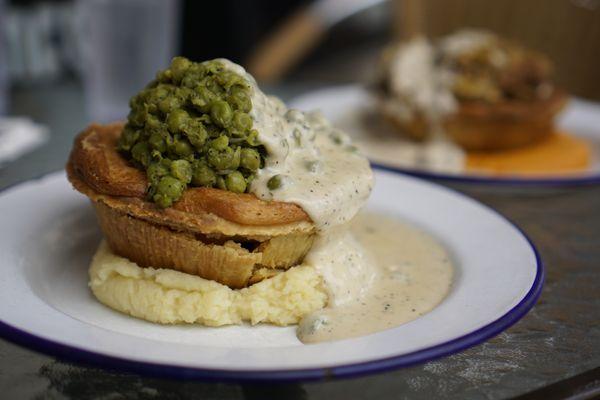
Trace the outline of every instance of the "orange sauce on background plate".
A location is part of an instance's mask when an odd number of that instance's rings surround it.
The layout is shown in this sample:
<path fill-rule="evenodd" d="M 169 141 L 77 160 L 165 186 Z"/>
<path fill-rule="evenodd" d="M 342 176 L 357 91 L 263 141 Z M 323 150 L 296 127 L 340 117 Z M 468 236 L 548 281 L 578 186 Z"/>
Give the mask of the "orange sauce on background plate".
<path fill-rule="evenodd" d="M 566 132 L 555 132 L 543 141 L 525 147 L 495 152 L 468 152 L 466 159 L 466 169 L 470 172 L 483 173 L 497 175 L 551 175 L 586 171 L 591 164 L 592 152 L 587 142 Z"/>

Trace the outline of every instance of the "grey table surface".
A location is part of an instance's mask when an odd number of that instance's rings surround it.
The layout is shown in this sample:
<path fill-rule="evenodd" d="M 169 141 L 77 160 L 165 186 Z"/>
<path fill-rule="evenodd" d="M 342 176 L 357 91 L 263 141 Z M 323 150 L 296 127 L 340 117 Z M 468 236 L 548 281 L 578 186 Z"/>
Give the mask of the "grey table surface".
<path fill-rule="evenodd" d="M 0 398 L 69 399 L 95 399 L 198 398 L 231 399 L 275 398 L 308 399 L 399 398 L 494 399 L 519 396 L 588 371 L 588 377 L 583 383 L 571 384 L 568 392 L 585 392 L 581 399 L 600 392 L 600 268 L 600 185 L 552 189 L 501 189 L 480 185 L 452 184 L 451 186 L 493 207 L 518 224 L 537 245 L 547 270 L 546 284 L 538 304 L 520 322 L 491 340 L 457 354 L 410 368 L 347 380 L 281 385 L 245 385 L 161 380 L 73 364 L 42 355 L 0 340 Z M 14 162 L 0 168 L 0 189 L 63 167 L 74 135 L 86 122 L 81 91 L 76 84 L 62 84 L 34 90 L 20 90 L 14 93 L 12 113 L 28 115 L 50 127 L 52 137 L 44 146 Z M 277 93 L 287 98 L 318 85 L 314 82 L 310 85 L 298 85 L 278 88 Z M 540 398 L 562 397 L 565 393 L 552 388 Z"/>

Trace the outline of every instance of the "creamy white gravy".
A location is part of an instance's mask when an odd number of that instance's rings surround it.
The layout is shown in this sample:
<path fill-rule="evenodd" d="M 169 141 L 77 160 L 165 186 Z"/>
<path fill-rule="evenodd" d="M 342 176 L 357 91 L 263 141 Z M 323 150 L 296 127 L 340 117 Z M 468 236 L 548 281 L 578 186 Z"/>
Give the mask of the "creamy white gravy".
<path fill-rule="evenodd" d="M 455 74 L 452 67 L 446 62 L 438 62 L 443 58 L 454 59 L 464 54 L 488 45 L 494 39 L 494 35 L 486 31 L 465 29 L 444 37 L 438 41 L 433 42 L 423 37 L 417 37 L 398 46 L 395 50 L 389 66 L 390 89 L 394 95 L 386 100 L 384 106 L 401 118 L 409 121 L 415 113 L 424 116 L 431 125 L 431 129 L 439 129 L 440 119 L 456 111 L 459 104 L 452 91 L 455 80 Z M 501 65 L 503 56 L 495 54 L 493 58 Z"/>
<path fill-rule="evenodd" d="M 396 50 L 390 64 L 390 88 L 394 95 L 387 99 L 384 106 L 401 118 L 409 121 L 416 112 L 423 116 L 432 124 L 438 123 L 439 119 L 455 111 L 457 107 L 457 102 L 452 92 L 453 76 L 445 69 L 436 63 L 437 52 L 432 43 L 423 37 L 418 37 L 399 46 Z"/>
<path fill-rule="evenodd" d="M 472 29 L 466 28 L 444 37 L 440 39 L 438 45 L 442 53 L 446 56 L 455 58 L 467 53 L 474 51 L 482 47 L 487 46 L 496 39 L 495 35 L 488 31 L 479 29 Z"/>
<path fill-rule="evenodd" d="M 329 292 L 328 307 L 320 312 L 305 318 L 299 325 L 297 336 L 306 343 L 350 337 L 371 333 L 406 322 L 428 311 L 441 301 L 450 286 L 452 271 L 448 257 L 443 248 L 427 235 L 384 216 L 365 214 L 353 220 L 370 195 L 373 179 L 368 160 L 357 150 L 344 132 L 333 127 L 318 113 L 306 113 L 288 108 L 277 98 L 265 95 L 258 87 L 252 76 L 246 73 L 243 68 L 226 60 L 221 60 L 226 67 L 245 77 L 252 88 L 252 119 L 260 140 L 268 152 L 264 168 L 260 169 L 250 188 L 258 198 L 296 203 L 306 211 L 317 227 L 317 241 L 303 262 L 312 266 L 320 273 Z M 278 188 L 269 188 L 268 181 L 276 175 L 282 182 Z"/>
<path fill-rule="evenodd" d="M 330 251 L 320 248 L 304 262 L 322 271 L 324 279 L 331 293 L 328 307 L 306 317 L 300 322 L 297 333 L 300 340 L 305 343 L 328 341 L 355 337 L 377 332 L 406 323 L 428 312 L 438 305 L 448 293 L 452 283 L 453 269 L 451 258 L 445 249 L 433 238 L 424 232 L 385 215 L 362 213 L 351 223 L 350 230 L 339 234 L 326 245 Z"/>
<path fill-rule="evenodd" d="M 309 215 L 319 230 L 323 230 L 345 223 L 353 218 L 368 198 L 372 188 L 372 173 L 367 159 L 359 153 L 345 133 L 333 127 L 318 113 L 305 113 L 298 110 L 288 109 L 277 97 L 265 95 L 258 87 L 253 77 L 240 66 L 223 59 L 222 61 L 226 67 L 245 77 L 252 89 L 252 110 L 250 114 L 253 119 L 253 126 L 259 133 L 259 138 L 268 152 L 265 167 L 259 170 L 249 190 L 261 199 L 291 202 L 300 205 Z M 279 188 L 271 190 L 268 186 L 269 179 L 279 176 L 281 183 Z"/>
<path fill-rule="evenodd" d="M 397 167 L 412 168 L 435 172 L 452 173 L 461 173 L 464 169 L 466 156 L 464 151 L 458 146 L 439 134 L 427 142 L 419 143 L 401 136 L 391 126 L 381 119 L 380 114 L 373 108 L 365 105 L 364 109 L 358 110 L 354 108 L 349 110 L 345 114 L 341 114 L 335 122 L 336 126 L 349 134 L 355 144 L 367 157 L 373 161 Z"/>

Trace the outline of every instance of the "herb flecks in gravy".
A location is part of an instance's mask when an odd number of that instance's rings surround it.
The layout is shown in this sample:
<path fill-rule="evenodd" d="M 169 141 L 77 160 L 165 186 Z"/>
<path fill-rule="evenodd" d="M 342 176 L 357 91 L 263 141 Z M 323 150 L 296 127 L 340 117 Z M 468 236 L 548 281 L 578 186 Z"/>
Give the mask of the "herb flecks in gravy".
<path fill-rule="evenodd" d="M 442 301 L 451 287 L 453 269 L 450 256 L 438 242 L 426 233 L 387 216 L 361 212 L 352 223 L 349 230 L 339 232 L 308 257 L 306 263 L 320 271 L 330 291 L 330 302 L 327 308 L 305 317 L 299 325 L 297 334 L 301 341 L 308 343 L 336 340 L 360 336 L 381 331 L 411 321 L 430 311 Z"/>

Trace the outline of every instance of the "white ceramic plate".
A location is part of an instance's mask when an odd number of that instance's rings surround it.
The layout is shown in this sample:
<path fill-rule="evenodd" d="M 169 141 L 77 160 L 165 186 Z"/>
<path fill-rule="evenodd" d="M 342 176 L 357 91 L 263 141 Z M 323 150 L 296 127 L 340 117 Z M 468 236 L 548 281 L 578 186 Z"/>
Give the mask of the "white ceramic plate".
<path fill-rule="evenodd" d="M 87 268 L 101 236 L 88 200 L 72 190 L 63 173 L 57 173 L 10 188 L 0 195 L 0 208 L 3 218 L 0 228 L 0 251 L 3 269 L 0 284 L 0 336 L 36 350 L 75 361 L 149 374 L 172 377 L 241 380 L 280 380 L 317 379 L 361 374 L 414 364 L 455 352 L 478 343 L 498 333 L 518 320 L 533 306 L 540 292 L 543 280 L 543 269 L 534 247 L 516 227 L 494 211 L 462 195 L 439 186 L 385 171 L 376 171 L 377 184 L 367 207 L 405 220 L 430 232 L 450 250 L 457 268 L 451 292 L 439 306 L 421 318 L 396 328 L 354 339 L 305 346 L 296 339 L 294 327 L 283 328 L 271 326 L 210 328 L 198 326 L 162 326 L 134 319 L 111 310 L 94 300 L 87 286 Z"/>
<path fill-rule="evenodd" d="M 578 99 L 572 99 L 557 121 L 559 127 L 587 140 L 592 145 L 593 159 L 591 169 L 584 173 L 576 173 L 553 176 L 496 176 L 470 172 L 458 173 L 433 172 L 421 169 L 405 167 L 391 155 L 380 153 L 366 154 L 372 163 L 383 168 L 412 175 L 421 177 L 463 182 L 536 186 L 542 185 L 547 186 L 578 184 L 600 183 L 600 103 L 595 103 Z M 320 110 L 335 125 L 346 131 L 351 135 L 360 135 L 365 129 L 365 123 L 362 119 L 365 110 L 374 114 L 375 102 L 372 96 L 361 85 L 346 85 L 319 89 L 304 94 L 290 101 L 288 106 L 303 110 Z M 375 129 L 379 131 L 389 129 L 385 124 L 377 124 L 369 123 L 368 129 Z"/>

